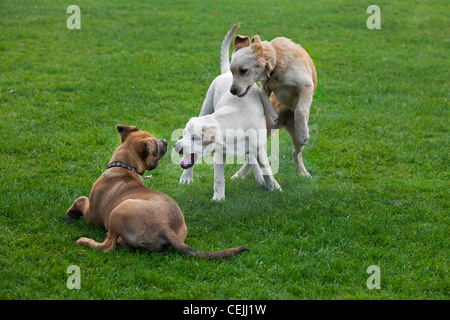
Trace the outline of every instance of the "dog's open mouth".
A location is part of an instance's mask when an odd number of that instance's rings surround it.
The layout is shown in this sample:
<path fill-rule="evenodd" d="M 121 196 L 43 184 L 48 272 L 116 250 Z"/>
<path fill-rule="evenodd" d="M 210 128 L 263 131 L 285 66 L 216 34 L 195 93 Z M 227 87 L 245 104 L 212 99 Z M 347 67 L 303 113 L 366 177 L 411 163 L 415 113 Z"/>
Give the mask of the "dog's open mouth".
<path fill-rule="evenodd" d="M 183 169 L 187 169 L 193 166 L 194 164 L 194 154 L 185 154 L 180 162 L 180 165 Z"/>

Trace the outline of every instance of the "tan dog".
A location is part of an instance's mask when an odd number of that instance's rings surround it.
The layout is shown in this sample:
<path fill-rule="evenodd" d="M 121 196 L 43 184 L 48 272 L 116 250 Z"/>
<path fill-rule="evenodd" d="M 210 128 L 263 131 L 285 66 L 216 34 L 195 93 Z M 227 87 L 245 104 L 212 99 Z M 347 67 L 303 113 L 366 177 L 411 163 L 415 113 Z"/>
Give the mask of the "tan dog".
<path fill-rule="evenodd" d="M 309 138 L 308 123 L 311 103 L 313 95 L 317 86 L 317 76 L 314 64 L 307 52 L 299 45 L 284 37 L 279 37 L 269 42 L 263 41 L 256 35 L 251 39 L 252 45 L 248 36 L 236 36 L 234 43 L 234 49 L 231 62 L 230 69 L 233 74 L 233 82 L 230 89 L 231 93 L 240 97 L 244 96 L 252 85 L 257 81 L 261 81 L 260 95 L 264 108 L 264 112 L 270 124 L 277 123 L 272 128 L 284 127 L 291 136 L 294 148 L 293 155 L 297 171 L 302 175 L 310 176 L 304 166 L 301 153 Z"/>
<path fill-rule="evenodd" d="M 156 139 L 148 133 L 140 130 L 134 126 L 126 126 L 118 125 L 117 129 L 121 135 L 121 144 L 114 153 L 106 170 L 94 184 L 89 199 L 83 196 L 78 198 L 67 211 L 66 220 L 70 222 L 83 216 L 89 224 L 102 226 L 109 232 L 104 242 L 100 243 L 88 238 L 81 238 L 77 240 L 77 244 L 97 248 L 108 251 L 113 250 L 117 242 L 125 247 L 143 248 L 154 251 L 159 251 L 171 245 L 185 254 L 209 258 L 223 258 L 232 256 L 248 250 L 244 247 L 238 247 L 215 252 L 205 252 L 194 250 L 184 243 L 187 233 L 184 217 L 177 203 L 166 194 L 146 188 L 142 176 L 146 170 L 154 170 L 167 150 L 167 141 Z"/>

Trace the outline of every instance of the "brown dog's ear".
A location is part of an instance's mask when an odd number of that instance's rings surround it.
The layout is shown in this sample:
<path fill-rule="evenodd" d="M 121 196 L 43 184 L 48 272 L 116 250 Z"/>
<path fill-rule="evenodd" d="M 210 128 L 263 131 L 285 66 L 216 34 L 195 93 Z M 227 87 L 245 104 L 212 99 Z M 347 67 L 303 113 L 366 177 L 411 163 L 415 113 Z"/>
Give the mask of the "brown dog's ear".
<path fill-rule="evenodd" d="M 139 130 L 138 127 L 134 126 L 119 125 L 118 124 L 116 128 L 121 135 L 121 142 L 123 143 L 130 132 L 134 132 Z"/>
<path fill-rule="evenodd" d="M 250 38 L 247 36 L 243 36 L 237 35 L 235 38 L 233 46 L 235 52 L 250 45 Z"/>
<path fill-rule="evenodd" d="M 158 145 L 154 139 L 152 138 L 147 138 L 142 140 L 139 144 L 137 152 L 139 153 L 144 160 L 149 154 L 150 152 L 155 158 L 158 154 Z"/>

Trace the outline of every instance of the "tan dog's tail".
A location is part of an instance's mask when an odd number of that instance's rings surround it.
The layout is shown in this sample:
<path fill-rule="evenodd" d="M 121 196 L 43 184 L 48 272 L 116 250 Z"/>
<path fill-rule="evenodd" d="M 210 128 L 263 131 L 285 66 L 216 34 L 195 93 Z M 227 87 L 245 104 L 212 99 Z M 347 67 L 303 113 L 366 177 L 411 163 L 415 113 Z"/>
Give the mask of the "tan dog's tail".
<path fill-rule="evenodd" d="M 218 251 L 208 252 L 202 251 L 198 251 L 190 247 L 183 242 L 173 237 L 170 241 L 173 247 L 180 251 L 184 254 L 193 256 L 197 256 L 202 258 L 209 259 L 226 258 L 234 256 L 246 251 L 249 251 L 249 249 L 241 246 L 222 250 Z"/>
<path fill-rule="evenodd" d="M 223 41 L 221 48 L 221 74 L 223 74 L 229 71 L 230 71 L 229 52 L 229 48 L 232 40 L 237 29 L 240 25 L 239 23 L 233 26 L 228 32 Z"/>

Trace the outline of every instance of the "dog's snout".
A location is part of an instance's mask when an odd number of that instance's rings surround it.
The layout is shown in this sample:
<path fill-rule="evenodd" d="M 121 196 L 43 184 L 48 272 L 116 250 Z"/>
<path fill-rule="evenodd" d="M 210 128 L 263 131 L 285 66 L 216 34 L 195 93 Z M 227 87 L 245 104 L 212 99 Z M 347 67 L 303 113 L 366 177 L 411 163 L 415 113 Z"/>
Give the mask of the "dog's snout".
<path fill-rule="evenodd" d="M 238 91 L 239 90 L 235 87 L 231 87 L 230 92 L 231 94 L 236 95 Z"/>
<path fill-rule="evenodd" d="M 162 140 L 163 145 L 166 147 L 168 146 L 168 142 L 166 140 Z"/>
<path fill-rule="evenodd" d="M 180 143 L 179 141 L 175 143 L 173 147 L 173 148 L 175 151 L 176 152 L 179 154 L 182 154 L 182 148 L 179 143 Z"/>

